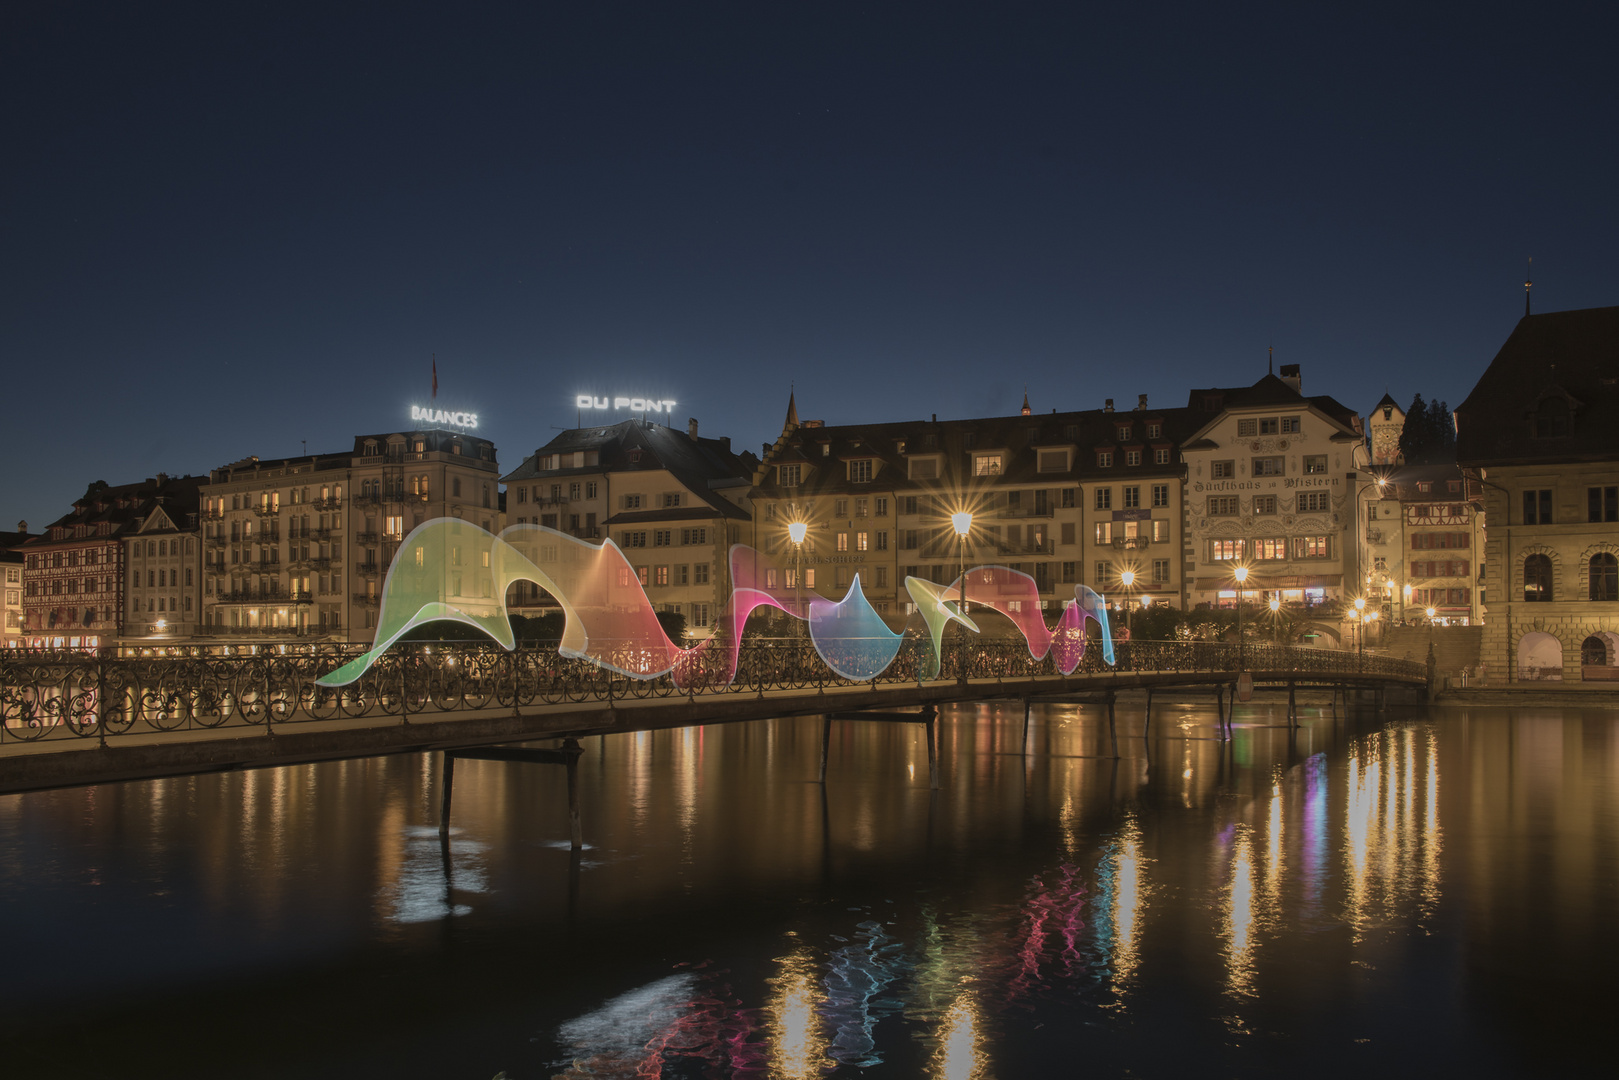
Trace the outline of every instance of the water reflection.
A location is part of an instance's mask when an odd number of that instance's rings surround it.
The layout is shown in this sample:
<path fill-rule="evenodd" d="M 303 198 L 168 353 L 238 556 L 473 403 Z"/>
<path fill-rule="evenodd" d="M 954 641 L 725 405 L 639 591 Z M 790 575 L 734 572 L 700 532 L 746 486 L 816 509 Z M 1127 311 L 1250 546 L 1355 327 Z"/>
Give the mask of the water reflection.
<path fill-rule="evenodd" d="M 1345 919 L 1359 943 L 1372 930 L 1398 918 L 1406 906 L 1417 900 L 1420 915 L 1431 915 L 1440 897 L 1442 834 L 1440 819 L 1438 754 L 1431 727 L 1419 742 L 1416 731 L 1409 727 L 1375 733 L 1354 741 L 1347 764 L 1344 846 L 1346 879 Z"/>
<path fill-rule="evenodd" d="M 820 726 L 785 722 L 592 738 L 582 765 L 583 816 L 592 862 L 569 862 L 562 776 L 495 763 L 467 763 L 448 859 L 436 833 L 437 776 L 430 760 L 409 757 L 0 799 L 0 900 L 44 934 L 17 935 L 7 965 L 52 1007 L 102 993 L 108 976 L 62 963 L 66 944 L 113 956 L 134 1001 L 173 1002 L 140 972 L 174 956 L 175 981 L 205 974 L 233 988 L 250 985 L 235 965 L 254 943 L 277 972 L 310 970 L 298 992 L 335 1006 L 376 991 L 376 968 L 345 967 L 348 950 L 384 958 L 401 1001 L 415 1001 L 443 977 L 442 1022 L 395 1038 L 450 1044 L 516 1010 L 529 1021 L 514 1038 L 563 1077 L 752 1076 L 800 1080 L 872 1070 L 940 1078 L 1061 1074 L 1079 1032 L 1122 1050 L 1094 1070 L 1173 1076 L 1186 1062 L 1157 1045 L 1185 1041 L 1212 1070 L 1239 1076 L 1266 1071 L 1233 1054 L 1283 1033 L 1311 1052 L 1420 1014 L 1422 1034 L 1476 1067 L 1481 1053 L 1448 1032 L 1520 1031 L 1501 1020 L 1525 1005 L 1473 956 L 1522 954 L 1515 971 L 1587 971 L 1612 952 L 1619 817 L 1619 736 L 1609 718 L 1394 723 L 1373 731 L 1319 727 L 1306 738 L 1255 725 L 1239 728 L 1246 766 L 1210 737 L 1212 717 L 1156 725 L 1151 765 L 1140 752 L 1118 766 L 1093 754 L 1106 737 L 1094 707 L 1061 706 L 1037 717 L 1024 755 L 1019 711 L 973 710 L 947 742 L 940 793 L 931 793 L 914 737 L 880 725 L 842 725 L 828 785 L 816 784 Z M 114 895 L 127 925 L 104 931 L 100 895 Z M 236 1022 L 193 1006 L 212 1025 Z"/>
<path fill-rule="evenodd" d="M 1229 991 L 1238 996 L 1253 995 L 1253 932 L 1255 923 L 1253 869 L 1250 837 L 1246 826 L 1237 824 L 1233 842 L 1228 884 L 1223 907 L 1223 934 L 1226 945 L 1227 983 Z"/>
<path fill-rule="evenodd" d="M 808 1080 L 820 1076 L 827 1063 L 826 1045 L 819 1010 L 820 998 L 817 992 L 816 967 L 807 948 L 777 960 L 781 970 L 768 981 L 773 990 L 767 1009 L 772 1029 L 771 1075 L 780 1080 Z"/>
<path fill-rule="evenodd" d="M 953 1002 L 946 1014 L 937 1037 L 937 1048 L 934 1056 L 932 1074 L 938 1080 L 977 1080 L 985 1075 L 987 1059 L 978 1037 L 979 1018 L 972 997 L 964 993 Z"/>

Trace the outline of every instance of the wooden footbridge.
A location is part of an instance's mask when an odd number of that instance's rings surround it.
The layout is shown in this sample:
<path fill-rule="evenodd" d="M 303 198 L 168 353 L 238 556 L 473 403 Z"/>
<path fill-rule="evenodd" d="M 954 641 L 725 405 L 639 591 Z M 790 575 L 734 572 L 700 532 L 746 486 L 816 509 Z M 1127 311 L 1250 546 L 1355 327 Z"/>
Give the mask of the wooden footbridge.
<path fill-rule="evenodd" d="M 254 652 L 225 656 L 137 658 L 108 655 L 15 653 L 0 658 L 0 794 L 63 787 L 404 753 L 442 752 L 448 780 L 456 757 L 567 764 L 571 791 L 579 737 L 795 716 L 823 716 L 823 748 L 835 721 L 918 723 L 926 727 L 931 782 L 937 786 L 936 720 L 941 704 L 1016 699 L 1028 708 L 1042 701 L 1081 701 L 1106 705 L 1113 751 L 1118 751 L 1114 698 L 1122 691 L 1147 691 L 1149 726 L 1153 693 L 1201 689 L 1215 698 L 1222 732 L 1229 732 L 1229 708 L 1247 688 L 1288 695 L 1290 723 L 1298 690 L 1324 688 L 1383 701 L 1387 693 L 1419 693 L 1428 683 L 1427 669 L 1407 661 L 1328 650 L 1183 641 L 1117 643 L 1115 665 L 1103 664 L 1095 648 L 1070 675 L 1030 656 L 1021 642 L 972 642 L 946 654 L 938 677 L 922 679 L 900 662 L 874 681 L 842 680 L 818 661 L 807 642 L 745 643 L 735 680 L 679 688 L 668 678 L 636 680 L 537 646 L 508 651 L 476 643 L 397 645 L 356 684 L 331 690 L 315 681 L 352 656 L 339 652 Z M 561 740 L 560 748 L 520 747 L 541 740 Z M 451 784 L 445 783 L 443 817 L 448 819 Z"/>

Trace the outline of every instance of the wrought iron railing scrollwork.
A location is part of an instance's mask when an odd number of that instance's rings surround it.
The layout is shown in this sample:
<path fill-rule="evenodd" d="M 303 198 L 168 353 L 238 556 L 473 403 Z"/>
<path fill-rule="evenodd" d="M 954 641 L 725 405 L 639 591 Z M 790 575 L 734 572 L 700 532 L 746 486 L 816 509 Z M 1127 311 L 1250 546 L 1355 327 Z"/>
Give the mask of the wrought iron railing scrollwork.
<path fill-rule="evenodd" d="M 228 655 L 133 657 L 113 653 L 8 651 L 0 655 L 0 745 L 51 738 L 105 741 L 118 735 L 241 726 L 273 732 L 284 724 L 390 717 L 403 723 L 439 715 L 559 705 L 788 691 L 811 692 L 853 683 L 830 670 L 807 639 L 750 639 L 742 645 L 734 678 L 726 678 L 722 649 L 696 652 L 678 687 L 671 673 L 647 680 L 558 653 L 554 645 L 523 643 L 514 652 L 483 642 L 399 643 L 355 682 L 338 688 L 317 685 L 316 680 L 356 656 L 363 646 L 322 645 L 303 651 Z M 1261 680 L 1305 682 L 1351 676 L 1415 683 L 1425 678 L 1426 668 L 1414 662 L 1356 652 L 1251 644 L 1240 650 L 1243 667 Z M 1203 674 L 1215 681 L 1238 674 L 1239 648 L 1229 643 L 1177 640 L 1115 642 L 1115 665 L 1107 665 L 1100 649 L 1088 649 L 1068 679 L 1081 681 L 1110 672 Z M 1062 676 L 1052 656 L 1032 657 L 1024 640 L 1010 638 L 948 643 L 933 684 L 959 682 L 963 672 L 972 683 Z M 915 684 L 929 665 L 928 639 L 919 635 L 907 638 L 892 663 L 873 682 L 877 685 Z"/>

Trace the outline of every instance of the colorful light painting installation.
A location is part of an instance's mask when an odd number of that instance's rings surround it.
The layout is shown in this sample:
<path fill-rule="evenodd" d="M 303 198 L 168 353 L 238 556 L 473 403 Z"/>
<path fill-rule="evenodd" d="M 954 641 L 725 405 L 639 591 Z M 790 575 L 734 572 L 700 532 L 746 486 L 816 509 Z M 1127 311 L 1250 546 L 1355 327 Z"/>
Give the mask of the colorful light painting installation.
<path fill-rule="evenodd" d="M 516 648 L 504 599 L 512 582 L 529 581 L 557 600 L 566 620 L 558 651 L 636 679 L 653 679 L 669 673 L 679 688 L 730 684 L 737 674 L 742 629 L 756 609 L 769 606 L 806 622 L 815 651 L 833 672 L 850 681 L 870 681 L 890 667 L 911 635 L 891 630 L 865 597 L 858 574 L 843 600 L 834 602 L 774 584 L 788 579 L 774 559 L 745 544 L 730 550 L 731 595 L 711 637 L 687 650 L 665 636 L 635 568 L 611 539 L 596 545 L 537 524 L 514 524 L 497 536 L 460 519 L 441 518 L 422 523 L 405 539 L 384 580 L 376 637 L 372 649 L 317 680 L 321 686 L 338 687 L 357 681 L 383 653 L 412 628 L 439 619 L 475 626 L 508 650 Z M 966 603 L 1001 612 L 1021 631 L 1035 660 L 1049 656 L 1065 675 L 1076 669 L 1086 648 L 1085 619 L 1098 622 L 1105 661 L 1115 663 L 1105 602 L 1087 586 L 1077 585 L 1054 630 L 1046 627 L 1034 578 L 1003 566 L 979 566 L 966 572 Z M 939 673 L 944 626 L 955 620 L 977 634 L 980 626 L 961 609 L 962 579 L 945 586 L 908 576 L 904 584 L 920 615 L 929 647 L 918 656 L 917 679 L 924 682 Z"/>

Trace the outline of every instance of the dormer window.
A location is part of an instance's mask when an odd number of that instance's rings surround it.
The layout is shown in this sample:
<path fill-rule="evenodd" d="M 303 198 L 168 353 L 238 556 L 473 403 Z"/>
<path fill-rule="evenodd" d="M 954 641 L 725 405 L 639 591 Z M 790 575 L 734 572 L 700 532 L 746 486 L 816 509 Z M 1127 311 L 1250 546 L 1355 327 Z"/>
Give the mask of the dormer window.
<path fill-rule="evenodd" d="M 901 454 L 905 453 L 906 447 L 906 440 L 900 439 L 896 441 L 896 452 Z"/>
<path fill-rule="evenodd" d="M 996 476 L 1001 475 L 1003 468 L 1003 457 L 999 452 L 974 455 L 973 472 L 975 476 Z"/>
<path fill-rule="evenodd" d="M 1038 471 L 1042 473 L 1065 472 L 1068 468 L 1068 451 L 1061 449 L 1043 449 L 1038 451 Z"/>
<path fill-rule="evenodd" d="M 823 458 L 829 457 L 831 448 L 829 443 L 823 443 L 820 444 Z"/>
<path fill-rule="evenodd" d="M 1121 424 L 1117 426 L 1117 439 L 1122 442 L 1129 441 L 1131 437 L 1132 425 L 1128 424 Z"/>
<path fill-rule="evenodd" d="M 853 460 L 849 462 L 849 481 L 855 483 L 870 483 L 873 477 L 873 460 L 868 458 Z"/>
<path fill-rule="evenodd" d="M 802 469 L 801 464 L 794 464 L 778 466 L 778 482 L 781 487 L 798 487 L 801 483 Z"/>
<path fill-rule="evenodd" d="M 1567 436 L 1569 427 L 1569 411 L 1568 402 L 1560 397 L 1548 397 L 1539 404 L 1533 417 L 1533 432 L 1535 438 L 1552 438 Z"/>
<path fill-rule="evenodd" d="M 1150 423 L 1146 425 L 1146 439 L 1158 439 L 1162 437 L 1162 425 L 1158 423 Z"/>

